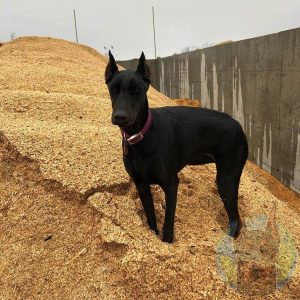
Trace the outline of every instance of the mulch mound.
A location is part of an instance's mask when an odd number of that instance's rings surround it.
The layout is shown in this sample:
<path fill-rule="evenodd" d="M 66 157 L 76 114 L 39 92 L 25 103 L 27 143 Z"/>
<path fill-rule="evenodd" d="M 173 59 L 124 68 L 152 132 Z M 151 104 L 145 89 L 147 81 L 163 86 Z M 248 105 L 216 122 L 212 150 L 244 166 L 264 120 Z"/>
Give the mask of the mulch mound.
<path fill-rule="evenodd" d="M 93 49 L 62 40 L 48 38 L 26 37 L 4 44 L 0 49 L 0 213 L 0 298 L 9 299 L 249 299 L 293 299 L 299 299 L 300 268 L 296 261 L 300 246 L 299 232 L 300 228 L 299 211 L 284 201 L 284 194 L 278 195 L 276 190 L 270 188 L 263 174 L 257 174 L 253 165 L 248 163 L 241 180 L 239 204 L 245 225 L 239 239 L 235 241 L 227 237 L 227 218 L 215 186 L 214 180 L 216 171 L 213 165 L 187 167 L 180 174 L 175 242 L 171 245 L 164 243 L 148 229 L 141 205 L 136 192 L 124 169 L 122 161 L 120 131 L 110 123 L 111 105 L 103 77 L 107 59 Z M 161 229 L 164 215 L 164 197 L 159 187 L 153 186 L 153 191 L 158 222 Z M 155 107 L 174 104 L 171 100 L 152 88 L 148 92 L 150 106 Z M 293 202 L 298 196 L 293 194 Z"/>

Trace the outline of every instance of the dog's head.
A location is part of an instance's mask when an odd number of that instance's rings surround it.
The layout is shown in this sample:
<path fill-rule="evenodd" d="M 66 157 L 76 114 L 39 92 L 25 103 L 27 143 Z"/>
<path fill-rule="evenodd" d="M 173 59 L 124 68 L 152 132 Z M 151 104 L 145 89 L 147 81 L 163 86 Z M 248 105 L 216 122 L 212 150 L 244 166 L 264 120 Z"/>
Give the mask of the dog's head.
<path fill-rule="evenodd" d="M 136 71 L 129 70 L 119 71 L 113 55 L 109 51 L 109 62 L 106 68 L 105 75 L 105 81 L 108 87 L 112 103 L 112 123 L 121 127 L 128 127 L 134 124 L 139 113 L 144 107 L 147 100 L 146 94 L 151 81 L 150 76 L 150 70 L 148 66 L 143 52 L 140 57 L 137 69 Z"/>

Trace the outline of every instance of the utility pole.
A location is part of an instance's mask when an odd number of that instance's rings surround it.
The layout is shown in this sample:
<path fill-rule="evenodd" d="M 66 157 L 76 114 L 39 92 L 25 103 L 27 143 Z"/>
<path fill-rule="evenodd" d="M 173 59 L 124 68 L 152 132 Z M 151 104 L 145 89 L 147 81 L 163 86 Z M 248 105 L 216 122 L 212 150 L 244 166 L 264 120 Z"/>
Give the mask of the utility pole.
<path fill-rule="evenodd" d="M 15 36 L 15 32 L 12 32 L 10 35 L 11 41 L 14 40 L 16 35 Z"/>
<path fill-rule="evenodd" d="M 76 16 L 75 9 L 73 9 L 74 15 L 74 21 L 75 27 L 76 39 L 77 44 L 78 42 L 78 38 L 77 29 Z"/>
<path fill-rule="evenodd" d="M 154 11 L 154 7 L 152 7 L 152 11 L 153 23 L 153 27 L 154 41 L 155 58 L 155 59 L 157 58 L 156 49 L 156 41 L 155 28 L 155 24 Z"/>

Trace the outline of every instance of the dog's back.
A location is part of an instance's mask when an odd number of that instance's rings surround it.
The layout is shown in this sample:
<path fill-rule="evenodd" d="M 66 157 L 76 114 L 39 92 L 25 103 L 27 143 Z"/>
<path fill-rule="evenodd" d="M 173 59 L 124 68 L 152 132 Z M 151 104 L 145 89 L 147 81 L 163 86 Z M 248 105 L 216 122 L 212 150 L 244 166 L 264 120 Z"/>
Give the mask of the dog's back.
<path fill-rule="evenodd" d="M 153 113 L 157 121 L 156 136 L 156 143 L 163 143 L 164 139 L 171 141 L 166 145 L 173 145 L 172 154 L 177 151 L 182 165 L 200 163 L 202 155 L 208 155 L 215 160 L 226 155 L 230 156 L 237 151 L 241 151 L 243 156 L 247 159 L 248 153 L 247 139 L 240 124 L 226 113 L 203 108 L 185 107 L 165 107 L 153 109 Z"/>

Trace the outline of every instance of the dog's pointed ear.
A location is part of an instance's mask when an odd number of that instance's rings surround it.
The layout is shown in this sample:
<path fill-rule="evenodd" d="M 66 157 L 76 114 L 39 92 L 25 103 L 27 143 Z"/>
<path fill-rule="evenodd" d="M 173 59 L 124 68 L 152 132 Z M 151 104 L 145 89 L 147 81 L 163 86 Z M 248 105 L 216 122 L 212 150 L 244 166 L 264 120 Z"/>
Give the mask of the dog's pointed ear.
<path fill-rule="evenodd" d="M 117 65 L 113 56 L 110 50 L 109 53 L 109 61 L 106 67 L 105 74 L 105 83 L 108 84 L 112 79 L 117 72 L 119 72 Z"/>
<path fill-rule="evenodd" d="M 146 64 L 146 59 L 144 53 L 143 51 L 140 57 L 138 65 L 136 72 L 136 73 L 141 76 L 146 83 L 149 84 L 151 83 L 151 74 L 150 69 L 147 63 Z"/>

